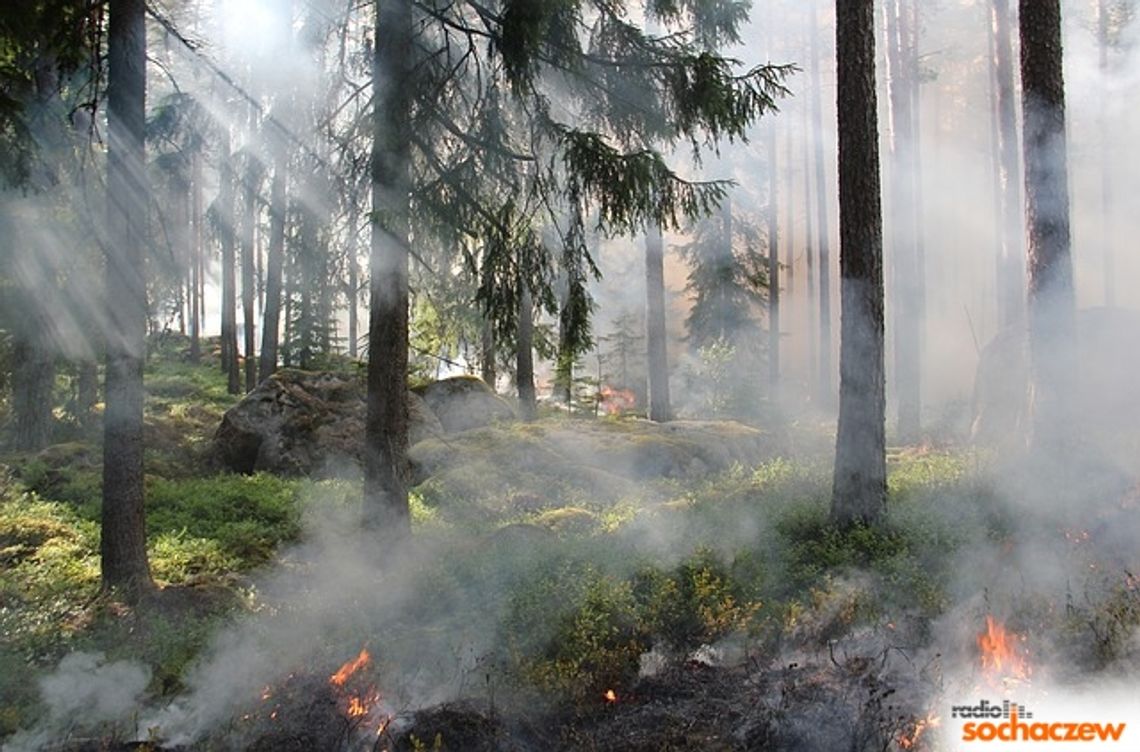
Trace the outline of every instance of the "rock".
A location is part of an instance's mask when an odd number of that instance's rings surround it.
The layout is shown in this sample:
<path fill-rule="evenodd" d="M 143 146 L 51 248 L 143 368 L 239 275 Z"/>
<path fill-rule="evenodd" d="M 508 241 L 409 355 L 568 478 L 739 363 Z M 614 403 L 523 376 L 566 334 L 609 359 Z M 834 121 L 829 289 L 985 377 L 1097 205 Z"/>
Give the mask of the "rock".
<path fill-rule="evenodd" d="M 515 412 L 511 405 L 501 398 L 481 379 L 471 376 L 458 376 L 434 382 L 416 390 L 437 418 L 446 432 L 454 433 L 487 426 L 500 421 L 511 421 L 515 419 Z"/>
<path fill-rule="evenodd" d="M 232 471 L 245 473 L 264 471 L 287 475 L 335 475 L 356 473 L 360 465 L 364 430 L 365 406 L 363 384 L 351 374 L 282 369 L 264 381 L 236 405 L 226 412 L 214 438 L 214 451 L 221 464 Z M 409 393 L 409 440 L 413 444 L 429 436 L 444 433 L 437 419 L 417 395 Z"/>
<path fill-rule="evenodd" d="M 1140 413 L 1140 382 L 1135 378 L 1140 369 L 1140 312 L 1114 308 L 1096 308 L 1077 311 L 1077 321 L 1079 385 L 1075 414 L 1081 424 L 1073 428 L 1082 432 L 1082 438 L 1099 442 L 1135 431 Z M 1017 327 L 1000 332 L 982 351 L 976 373 L 971 434 L 974 441 L 986 445 L 1024 443 L 1028 426 L 1028 344 L 1024 327 Z"/>

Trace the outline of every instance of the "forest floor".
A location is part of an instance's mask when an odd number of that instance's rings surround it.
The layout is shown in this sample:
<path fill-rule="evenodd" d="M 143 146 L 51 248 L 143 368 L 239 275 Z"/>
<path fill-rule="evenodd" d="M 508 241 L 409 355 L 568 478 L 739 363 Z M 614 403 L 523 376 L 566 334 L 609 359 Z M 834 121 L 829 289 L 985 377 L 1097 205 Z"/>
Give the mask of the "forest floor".
<path fill-rule="evenodd" d="M 98 595 L 99 450 L 97 438 L 76 427 L 61 429 L 63 442 L 33 456 L 5 456 L 0 484 L 0 733 L 6 750 L 119 748 L 256 749 L 546 750 L 948 749 L 930 727 L 943 701 L 974 700 L 980 687 L 1001 695 L 1048 679 L 1068 686 L 1136 677 L 1140 668 L 1139 493 L 1133 477 L 1049 492 L 1060 500 L 1042 505 L 1025 471 L 961 444 L 891 449 L 889 514 L 881 527 L 839 530 L 828 524 L 830 437 L 812 426 L 773 431 L 761 457 L 679 477 L 630 479 L 628 474 L 535 461 L 558 436 L 598 441 L 592 420 L 549 415 L 532 426 L 500 426 L 419 450 L 429 461 L 411 494 L 414 540 L 400 551 L 379 551 L 358 531 L 356 482 L 207 473 L 210 437 L 232 399 L 214 368 L 154 357 L 147 369 L 147 519 L 152 571 L 162 591 L 135 609 Z M 644 421 L 611 419 L 605 434 L 652 446 Z M 1012 651 L 997 674 L 985 646 L 996 625 Z"/>

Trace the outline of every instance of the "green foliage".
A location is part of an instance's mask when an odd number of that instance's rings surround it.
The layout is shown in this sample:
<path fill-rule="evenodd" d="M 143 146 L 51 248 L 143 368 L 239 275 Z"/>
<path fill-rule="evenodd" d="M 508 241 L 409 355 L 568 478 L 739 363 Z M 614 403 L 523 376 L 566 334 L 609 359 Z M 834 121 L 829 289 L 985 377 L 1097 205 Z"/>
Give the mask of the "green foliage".
<path fill-rule="evenodd" d="M 704 644 L 710 644 L 734 632 L 747 629 L 750 619 L 761 607 L 758 601 L 748 602 L 742 598 L 732 574 L 713 552 L 702 548 L 668 573 L 654 567 L 646 567 L 635 575 L 633 588 L 645 621 L 645 628 L 654 638 L 679 651 L 690 651 Z"/>
<path fill-rule="evenodd" d="M 629 583 L 604 574 L 588 563 L 559 562 L 539 573 L 511 598 L 505 625 L 507 644 L 524 677 L 547 690 L 579 700 L 600 697 L 604 690 L 628 686 L 637 675 L 640 654 L 649 648 L 638 624 L 636 603 Z"/>
<path fill-rule="evenodd" d="M 265 474 L 249 476 L 222 474 L 213 477 L 178 480 L 153 479 L 147 489 L 147 518 L 149 534 L 166 533 L 185 545 L 198 546 L 201 539 L 210 539 L 218 549 L 214 555 L 230 557 L 248 568 L 266 561 L 281 542 L 295 540 L 300 532 L 300 513 L 295 482 Z M 207 553 L 199 547 L 197 553 Z"/>

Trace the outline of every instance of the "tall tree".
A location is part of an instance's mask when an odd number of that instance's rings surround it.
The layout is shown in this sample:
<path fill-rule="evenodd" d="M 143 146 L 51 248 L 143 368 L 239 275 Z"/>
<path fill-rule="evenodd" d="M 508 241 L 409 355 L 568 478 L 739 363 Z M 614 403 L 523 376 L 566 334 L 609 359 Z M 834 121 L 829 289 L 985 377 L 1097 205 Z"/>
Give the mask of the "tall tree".
<path fill-rule="evenodd" d="M 647 301 L 646 308 L 647 374 L 648 382 L 649 420 L 663 422 L 671 419 L 664 282 L 664 242 L 660 227 L 651 227 L 645 236 Z"/>
<path fill-rule="evenodd" d="M 251 391 L 257 386 L 257 362 L 255 356 L 256 341 L 254 304 L 256 293 L 255 272 L 257 248 L 257 228 L 259 212 L 258 200 L 264 168 L 261 160 L 250 144 L 244 149 L 245 167 L 241 183 L 242 190 L 241 255 L 241 273 L 243 324 L 243 344 L 245 357 L 244 374 L 244 385 L 246 393 Z M 249 123 L 250 140 L 257 129 L 257 111 L 251 108 Z"/>
<path fill-rule="evenodd" d="M 917 183 L 913 141 L 915 110 L 912 81 L 916 72 L 910 69 L 913 36 L 911 13 L 903 0 L 890 0 L 884 5 L 886 52 L 888 78 L 890 166 L 891 257 L 894 271 L 893 319 L 894 337 L 895 390 L 898 406 L 898 437 L 904 444 L 917 441 L 921 433 L 921 318 L 920 301 L 922 284 L 918 260 L 918 232 Z"/>
<path fill-rule="evenodd" d="M 885 413 L 882 234 L 875 65 L 874 0 L 836 0 L 836 37 L 839 168 L 841 326 L 839 416 L 830 518 L 838 524 L 877 522 L 886 506 Z"/>
<path fill-rule="evenodd" d="M 1023 228 L 1021 172 L 1016 114 L 1015 75 L 1012 45 L 1011 16 L 1009 0 L 991 0 L 991 35 L 992 43 L 991 72 L 994 97 L 994 115 L 997 125 L 997 165 L 999 186 L 997 211 L 1000 217 L 999 255 L 997 265 L 998 320 L 1001 327 L 1013 326 L 1024 319 L 1025 291 L 1023 259 Z"/>
<path fill-rule="evenodd" d="M 1097 0 L 1098 67 L 1104 89 L 1101 94 L 1098 116 L 1101 141 L 1101 223 L 1103 234 L 1101 242 L 1103 258 L 1102 269 L 1105 305 L 1111 307 L 1115 305 L 1115 263 L 1113 246 L 1115 241 L 1112 231 L 1114 208 L 1114 200 L 1111 177 L 1111 155 L 1110 140 L 1111 134 L 1108 111 L 1109 98 L 1108 93 L 1110 30 L 1108 0 Z"/>
<path fill-rule="evenodd" d="M 108 40 L 108 212 L 109 241 L 106 250 L 106 295 L 109 327 L 106 349 L 101 556 L 103 586 L 134 600 L 152 586 L 146 548 L 143 471 L 143 368 L 146 322 L 145 249 L 147 192 L 145 181 L 146 28 L 144 0 L 110 0 Z"/>
<path fill-rule="evenodd" d="M 1027 232 L 1028 304 L 1028 329 L 1029 335 L 1031 447 L 1038 455 L 1061 459 L 1059 452 L 1071 446 L 1076 379 L 1075 327 L 1075 300 L 1071 251 L 1061 20 L 1060 0 L 1021 0 L 1019 11 Z"/>
<path fill-rule="evenodd" d="M 236 293 L 236 226 L 235 195 L 238 178 L 229 144 L 229 133 L 222 137 L 224 146 L 220 158 L 219 192 L 214 203 L 215 224 L 221 249 L 222 308 L 220 325 L 221 369 L 227 377 L 227 389 L 230 394 L 238 394 L 242 391 L 237 346 Z"/>
<path fill-rule="evenodd" d="M 815 388 L 817 404 L 826 406 L 832 403 L 832 356 L 830 276 L 831 271 L 830 250 L 830 226 L 827 209 L 828 199 L 823 132 L 821 68 L 822 64 L 819 43 L 818 23 L 815 8 L 816 0 L 812 0 L 810 43 L 812 76 L 811 97 L 812 136 L 814 144 L 813 164 L 815 173 L 815 192 L 816 232 L 819 274 L 819 358 L 818 381 Z"/>
<path fill-rule="evenodd" d="M 372 198 L 372 229 L 370 255 L 370 299 L 364 465 L 365 522 L 390 542 L 410 535 L 410 515 L 407 490 L 408 408 L 407 393 L 409 274 L 409 195 L 411 188 L 410 156 L 411 144 L 410 114 L 414 95 L 412 3 L 408 0 L 375 0 L 372 151 L 371 158 Z"/>
<path fill-rule="evenodd" d="M 534 420 L 537 413 L 536 390 L 534 378 L 534 306 L 532 295 L 526 282 L 520 278 L 519 306 L 516 339 L 516 377 L 520 415 L 526 421 Z"/>
<path fill-rule="evenodd" d="M 265 284 L 265 302 L 263 310 L 262 342 L 258 362 L 258 379 L 265 380 L 276 370 L 278 361 L 282 296 L 282 289 L 288 204 L 287 197 L 288 166 L 289 162 L 285 139 L 279 128 L 270 133 L 269 141 L 273 172 L 270 185 L 270 217 L 269 240 L 267 250 Z"/>
<path fill-rule="evenodd" d="M 780 297 L 780 285 L 778 189 L 778 162 L 776 128 L 774 124 L 769 123 L 767 138 L 768 172 L 767 243 L 768 309 L 768 364 L 769 368 L 768 379 L 769 393 L 772 399 L 778 398 L 780 375 L 780 328 L 781 324 Z"/>

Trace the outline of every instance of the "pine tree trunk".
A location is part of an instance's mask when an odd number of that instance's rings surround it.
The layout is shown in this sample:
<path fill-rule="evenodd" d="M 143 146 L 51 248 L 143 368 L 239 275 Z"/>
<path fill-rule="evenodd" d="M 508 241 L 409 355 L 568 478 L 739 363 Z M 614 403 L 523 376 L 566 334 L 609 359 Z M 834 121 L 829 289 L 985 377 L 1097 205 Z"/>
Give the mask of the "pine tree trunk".
<path fill-rule="evenodd" d="M 524 282 L 520 286 L 518 320 L 518 328 L 516 338 L 516 378 L 521 419 L 528 421 L 534 420 L 537 413 L 537 401 L 534 377 L 533 348 L 533 300 L 528 286 Z"/>
<path fill-rule="evenodd" d="M 265 301 L 263 313 L 262 342 L 258 361 L 259 371 L 257 375 L 262 382 L 276 371 L 279 351 L 283 266 L 284 262 L 287 210 L 288 155 L 281 134 L 274 134 L 273 175 L 270 188 L 270 234 L 266 262 Z"/>
<path fill-rule="evenodd" d="M 803 133 L 805 134 L 803 142 L 804 189 L 805 243 L 805 264 L 807 319 L 807 352 L 808 360 L 807 383 L 807 394 L 812 394 L 818 381 L 818 366 L 816 345 L 818 341 L 816 283 L 814 258 L 815 254 L 815 242 L 812 182 L 812 174 L 810 112 L 808 106 L 803 107 Z"/>
<path fill-rule="evenodd" d="M 236 314 L 236 262 L 235 193 L 236 173 L 231 163 L 233 157 L 227 144 L 221 168 L 220 186 L 217 201 L 221 247 L 222 281 L 221 341 L 222 369 L 227 376 L 227 389 L 230 394 L 241 394 L 241 384 L 238 360 Z"/>
<path fill-rule="evenodd" d="M 1064 451 L 1072 446 L 1075 432 L 1073 402 L 1076 394 L 1075 301 L 1070 243 L 1069 205 L 1060 0 L 1022 0 L 1019 13 L 1027 228 L 1028 248 L 1028 315 L 1031 397 L 1031 449 L 1040 457 L 1067 459 Z"/>
<path fill-rule="evenodd" d="M 414 93 L 411 79 L 413 38 L 411 0 L 376 0 L 373 119 L 371 170 L 373 211 L 370 256 L 370 303 L 364 465 L 364 494 L 365 524 L 379 533 L 384 542 L 397 542 L 410 536 L 410 513 L 407 488 L 408 466 L 408 400 L 407 396 L 409 271 L 410 111 Z"/>
<path fill-rule="evenodd" d="M 257 200 L 261 178 L 261 166 L 253 155 L 249 154 L 242 186 L 243 187 L 242 204 L 243 212 L 241 246 L 241 268 L 242 300 L 245 365 L 244 363 L 245 391 L 250 393 L 257 385 L 257 361 L 255 355 L 256 342 L 254 301 L 255 297 L 255 281 L 256 229 L 258 213 Z M 256 112 L 251 112 L 249 127 L 252 132 L 256 126 Z"/>
<path fill-rule="evenodd" d="M 146 241 L 145 130 L 146 50 L 145 3 L 141 0 L 110 0 L 108 43 L 108 199 L 110 240 L 106 252 L 106 296 L 110 329 L 106 345 L 101 562 L 103 587 L 134 601 L 152 587 L 146 549 L 143 472 L 143 364 L 145 351 L 146 293 L 144 274 Z"/>
<path fill-rule="evenodd" d="M 481 335 L 481 378 L 494 390 L 496 382 L 495 344 L 494 327 L 492 321 L 488 317 L 483 323 Z"/>
<path fill-rule="evenodd" d="M 77 408 L 81 425 L 85 428 L 91 426 L 95 406 L 98 401 L 98 375 L 96 362 L 85 357 L 77 365 Z"/>
<path fill-rule="evenodd" d="M 875 67 L 874 0 L 836 0 L 836 35 L 839 166 L 841 320 L 839 417 L 830 518 L 837 524 L 872 523 L 879 519 L 886 506 L 884 347 L 882 237 Z"/>
<path fill-rule="evenodd" d="M 994 65 L 996 78 L 1000 181 L 1002 188 L 1000 195 L 1003 233 L 1000 248 L 1000 276 L 998 280 L 999 327 L 1004 328 L 1015 325 L 1024 320 L 1025 297 L 1023 255 L 1022 195 L 1020 182 L 1021 166 L 1018 154 L 1018 134 L 1016 114 L 1014 70 L 1009 0 L 992 0 L 991 14 L 995 43 Z"/>
<path fill-rule="evenodd" d="M 24 324 L 30 331 L 14 334 L 11 353 L 12 365 L 11 397 L 13 436 L 13 449 L 22 452 L 33 452 L 41 450 L 50 443 L 53 420 L 53 392 L 56 370 L 54 356 L 44 341 L 46 322 L 33 320 Z"/>
<path fill-rule="evenodd" d="M 203 246 L 203 222 L 204 216 L 201 159 L 201 150 L 195 149 L 190 153 L 191 167 L 191 257 L 190 261 L 191 271 L 190 322 L 190 361 L 196 364 L 200 361 L 202 308 L 201 286 Z"/>
<path fill-rule="evenodd" d="M 815 180 L 816 230 L 818 243 L 819 281 L 819 358 L 818 379 L 816 387 L 816 403 L 824 407 L 832 404 L 832 359 L 830 276 L 830 234 L 827 207 L 828 193 L 826 189 L 825 158 L 821 96 L 821 61 L 818 36 L 818 24 L 813 12 L 811 27 L 812 84 L 811 98 Z"/>
<path fill-rule="evenodd" d="M 901 0 L 890 0 L 885 7 L 887 21 L 886 48 L 888 68 L 890 155 L 891 169 L 890 194 L 892 257 L 894 272 L 894 333 L 895 395 L 897 400 L 898 440 L 904 443 L 915 443 L 921 436 L 920 314 L 918 300 L 920 284 L 917 259 L 917 214 L 914 202 L 916 187 L 912 154 L 913 106 L 909 67 L 910 18 Z"/>
<path fill-rule="evenodd" d="M 570 327 L 569 319 L 570 313 L 568 309 L 569 292 L 562 302 L 559 319 L 559 346 L 555 371 L 553 395 L 555 400 L 562 402 L 567 408 L 572 407 L 573 369 L 575 354 L 572 350 L 568 335 Z"/>
<path fill-rule="evenodd" d="M 1107 0 L 1098 0 L 1097 5 L 1098 45 L 1098 65 L 1102 83 L 1106 87 L 1100 99 L 1098 118 L 1101 141 L 1101 185 L 1102 213 L 1101 224 L 1102 228 L 1103 280 L 1105 306 L 1112 307 L 1116 304 L 1114 244 L 1115 240 L 1113 233 L 1114 201 L 1111 177 L 1112 152 L 1110 148 L 1111 130 L 1108 112 L 1107 84 L 1109 75 L 1109 30 Z"/>
<path fill-rule="evenodd" d="M 358 317 L 359 267 L 356 243 L 359 218 L 355 201 L 353 207 L 350 219 L 349 247 L 347 254 L 348 276 L 347 304 L 348 310 L 348 354 L 350 359 L 355 360 L 358 356 L 358 344 L 359 330 Z"/>
<path fill-rule="evenodd" d="M 767 215 L 768 256 L 767 260 L 768 282 L 768 363 L 769 367 L 768 382 L 770 400 L 778 399 L 780 374 L 780 290 L 778 188 L 778 168 L 776 126 L 769 123 L 767 149 L 769 157 L 768 171 L 769 183 L 769 197 Z"/>
<path fill-rule="evenodd" d="M 649 420 L 664 422 L 671 419 L 665 304 L 664 273 L 664 244 L 660 227 L 649 228 L 646 237 L 646 270 L 647 302 L 646 313 Z"/>

